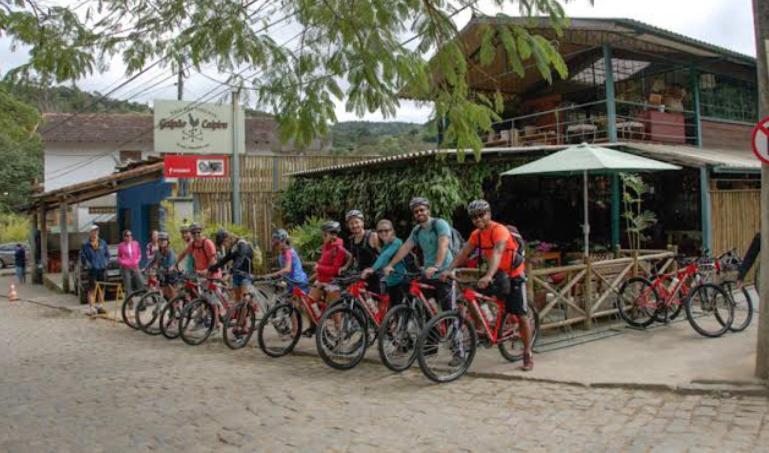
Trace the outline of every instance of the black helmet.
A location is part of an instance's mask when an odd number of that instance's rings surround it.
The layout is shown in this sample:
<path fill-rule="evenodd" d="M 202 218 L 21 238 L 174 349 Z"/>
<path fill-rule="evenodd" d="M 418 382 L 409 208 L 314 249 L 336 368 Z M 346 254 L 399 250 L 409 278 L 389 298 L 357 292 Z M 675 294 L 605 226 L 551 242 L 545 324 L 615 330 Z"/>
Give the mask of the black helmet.
<path fill-rule="evenodd" d="M 423 206 L 429 208 L 430 206 L 430 202 L 426 198 L 420 197 L 413 197 L 409 203 L 409 209 L 413 211 L 415 207 L 419 206 Z"/>
<path fill-rule="evenodd" d="M 203 230 L 202 225 L 198 223 L 192 223 L 189 228 L 190 231 L 193 232 L 197 231 L 199 232 Z"/>
<path fill-rule="evenodd" d="M 364 220 L 364 216 L 362 212 L 362 211 L 355 209 L 348 211 L 346 215 L 345 216 L 345 222 L 347 222 L 351 219 L 354 218 L 358 218 L 363 221 Z"/>
<path fill-rule="evenodd" d="M 322 225 L 321 229 L 323 232 L 330 233 L 339 234 L 341 230 L 341 227 L 339 222 L 335 221 L 332 220 L 327 222 Z"/>
<path fill-rule="evenodd" d="M 164 240 L 169 240 L 169 234 L 166 232 L 159 232 L 158 235 L 158 239 L 159 241 Z"/>
<path fill-rule="evenodd" d="M 183 225 L 179 227 L 181 228 L 179 229 L 180 233 L 185 233 L 190 231 L 190 226 L 186 224 Z"/>
<path fill-rule="evenodd" d="M 284 229 L 277 229 L 279 230 L 275 230 L 272 234 L 272 238 L 275 240 L 279 241 L 283 241 L 288 240 L 289 236 L 288 232 Z"/>
<path fill-rule="evenodd" d="M 480 214 L 484 214 L 491 211 L 490 204 L 485 200 L 481 199 L 477 199 L 469 203 L 467 207 L 467 211 L 470 217 Z"/>
<path fill-rule="evenodd" d="M 215 237 L 215 244 L 217 247 L 221 247 L 221 246 L 229 234 L 226 230 L 222 229 L 220 229 L 216 232 Z"/>

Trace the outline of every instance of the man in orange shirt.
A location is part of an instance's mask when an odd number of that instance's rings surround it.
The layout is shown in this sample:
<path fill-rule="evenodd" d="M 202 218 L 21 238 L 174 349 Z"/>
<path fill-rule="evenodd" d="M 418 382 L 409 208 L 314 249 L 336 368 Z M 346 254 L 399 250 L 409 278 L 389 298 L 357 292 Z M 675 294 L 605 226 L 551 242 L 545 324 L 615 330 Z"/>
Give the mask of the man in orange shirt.
<path fill-rule="evenodd" d="M 505 301 L 506 311 L 521 318 L 520 329 L 521 339 L 524 345 L 523 370 L 530 371 L 533 367 L 531 335 L 527 314 L 525 279 L 525 263 L 518 254 L 518 245 L 505 225 L 492 221 L 489 202 L 483 200 L 475 200 L 468 205 L 468 213 L 476 229 L 474 230 L 465 246 L 448 267 L 446 274 L 465 262 L 474 251 L 480 250 L 479 261 L 486 261 L 486 271 L 477 284 L 481 290 L 486 289 L 497 297 Z"/>
<path fill-rule="evenodd" d="M 192 235 L 192 240 L 184 251 L 178 255 L 176 266 L 189 254 L 193 257 L 194 271 L 200 274 L 208 275 L 208 268 L 216 263 L 217 258 L 216 251 L 216 247 L 213 241 L 202 235 L 202 226 L 194 222 L 190 227 L 190 231 Z M 220 272 L 210 274 L 211 277 L 219 278 L 221 274 Z"/>

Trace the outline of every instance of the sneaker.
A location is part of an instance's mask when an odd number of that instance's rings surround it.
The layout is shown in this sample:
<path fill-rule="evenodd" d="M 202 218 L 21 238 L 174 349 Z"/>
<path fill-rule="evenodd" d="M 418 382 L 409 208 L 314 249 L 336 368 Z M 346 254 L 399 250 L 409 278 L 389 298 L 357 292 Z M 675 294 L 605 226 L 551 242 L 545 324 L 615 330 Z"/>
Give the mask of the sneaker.
<path fill-rule="evenodd" d="M 531 354 L 524 353 L 523 360 L 523 365 L 521 366 L 521 370 L 524 371 L 529 371 L 533 370 L 533 359 Z"/>
<path fill-rule="evenodd" d="M 96 309 L 93 307 L 89 307 L 86 311 L 86 316 L 95 316 L 97 313 Z"/>
<path fill-rule="evenodd" d="M 303 331 L 302 334 L 305 337 L 310 338 L 315 334 L 316 328 L 314 327 L 309 327 Z"/>
<path fill-rule="evenodd" d="M 97 309 L 97 313 L 98 315 L 102 315 L 107 314 L 107 312 L 103 307 L 99 306 Z"/>
<path fill-rule="evenodd" d="M 461 354 L 454 354 L 453 358 L 451 360 L 448 365 L 451 367 L 458 367 L 460 366 L 464 363 L 465 359 Z"/>

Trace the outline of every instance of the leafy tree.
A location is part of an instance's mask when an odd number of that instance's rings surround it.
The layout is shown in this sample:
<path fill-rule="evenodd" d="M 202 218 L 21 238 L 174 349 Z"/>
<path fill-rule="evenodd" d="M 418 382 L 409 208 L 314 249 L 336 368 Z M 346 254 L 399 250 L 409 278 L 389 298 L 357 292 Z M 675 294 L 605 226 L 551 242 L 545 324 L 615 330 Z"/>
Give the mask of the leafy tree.
<path fill-rule="evenodd" d="M 406 87 L 412 96 L 434 102 L 436 116 L 447 118 L 446 141 L 462 149 L 481 149 L 478 130 L 489 130 L 502 108 L 502 94 L 490 97 L 470 91 L 466 75 L 472 65 L 486 66 L 494 59 L 496 43 L 501 43 L 512 70 L 522 76 L 525 62 L 532 61 L 545 79 L 551 80 L 553 69 L 563 78 L 567 69 L 553 43 L 521 26 L 487 25 L 483 29 L 478 63 L 465 58 L 473 49 L 465 49 L 452 19 L 460 12 L 478 13 L 475 0 L 163 0 L 85 1 L 78 12 L 64 7 L 43 7 L 39 0 L 0 0 L 0 32 L 31 48 L 29 62 L 13 70 L 9 76 L 15 79 L 37 76 L 57 81 L 76 79 L 104 68 L 108 57 L 121 56 L 130 75 L 158 65 L 176 68 L 215 65 L 220 71 L 233 73 L 228 83 L 255 90 L 257 102 L 277 114 L 282 139 L 293 139 L 300 146 L 327 132 L 335 120 L 335 101 L 344 100 L 347 110 L 359 114 L 378 111 L 391 118 L 397 110 L 399 93 Z M 492 0 L 497 8 L 517 8 L 523 16 L 547 16 L 558 33 L 566 22 L 561 0 Z M 292 40 L 278 43 L 270 33 L 280 26 L 298 30 Z"/>
<path fill-rule="evenodd" d="M 0 162 L 4 162 L 0 167 L 0 212 L 18 209 L 27 203 L 35 178 L 41 176 L 42 170 L 42 146 L 37 129 L 40 122 L 39 113 L 31 106 L 13 97 L 0 86 Z"/>

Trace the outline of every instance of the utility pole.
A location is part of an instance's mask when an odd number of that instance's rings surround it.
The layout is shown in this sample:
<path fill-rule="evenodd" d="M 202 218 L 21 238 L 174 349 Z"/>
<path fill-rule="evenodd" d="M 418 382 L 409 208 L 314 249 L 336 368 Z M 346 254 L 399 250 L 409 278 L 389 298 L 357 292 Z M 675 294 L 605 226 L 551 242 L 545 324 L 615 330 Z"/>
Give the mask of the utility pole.
<path fill-rule="evenodd" d="M 764 379 L 769 378 L 769 289 L 768 285 L 769 281 L 769 165 L 762 163 L 761 169 L 760 222 L 761 241 L 760 254 L 760 271 L 759 280 L 762 284 L 759 305 L 757 350 L 755 376 Z M 754 23 L 756 38 L 757 66 L 758 106 L 759 114 L 757 120 L 769 116 L 769 76 L 767 51 L 769 51 L 769 0 L 753 0 Z"/>
<path fill-rule="evenodd" d="M 232 157 L 231 162 L 232 192 L 232 223 L 236 225 L 241 225 L 241 205 L 240 198 L 239 175 L 240 171 L 239 164 L 239 160 L 240 156 L 239 151 L 240 145 L 238 125 L 239 123 L 239 102 L 240 88 L 232 92 Z"/>
<path fill-rule="evenodd" d="M 183 98 L 184 73 L 184 69 L 181 65 L 178 69 L 177 84 L 177 100 L 182 100 Z"/>

